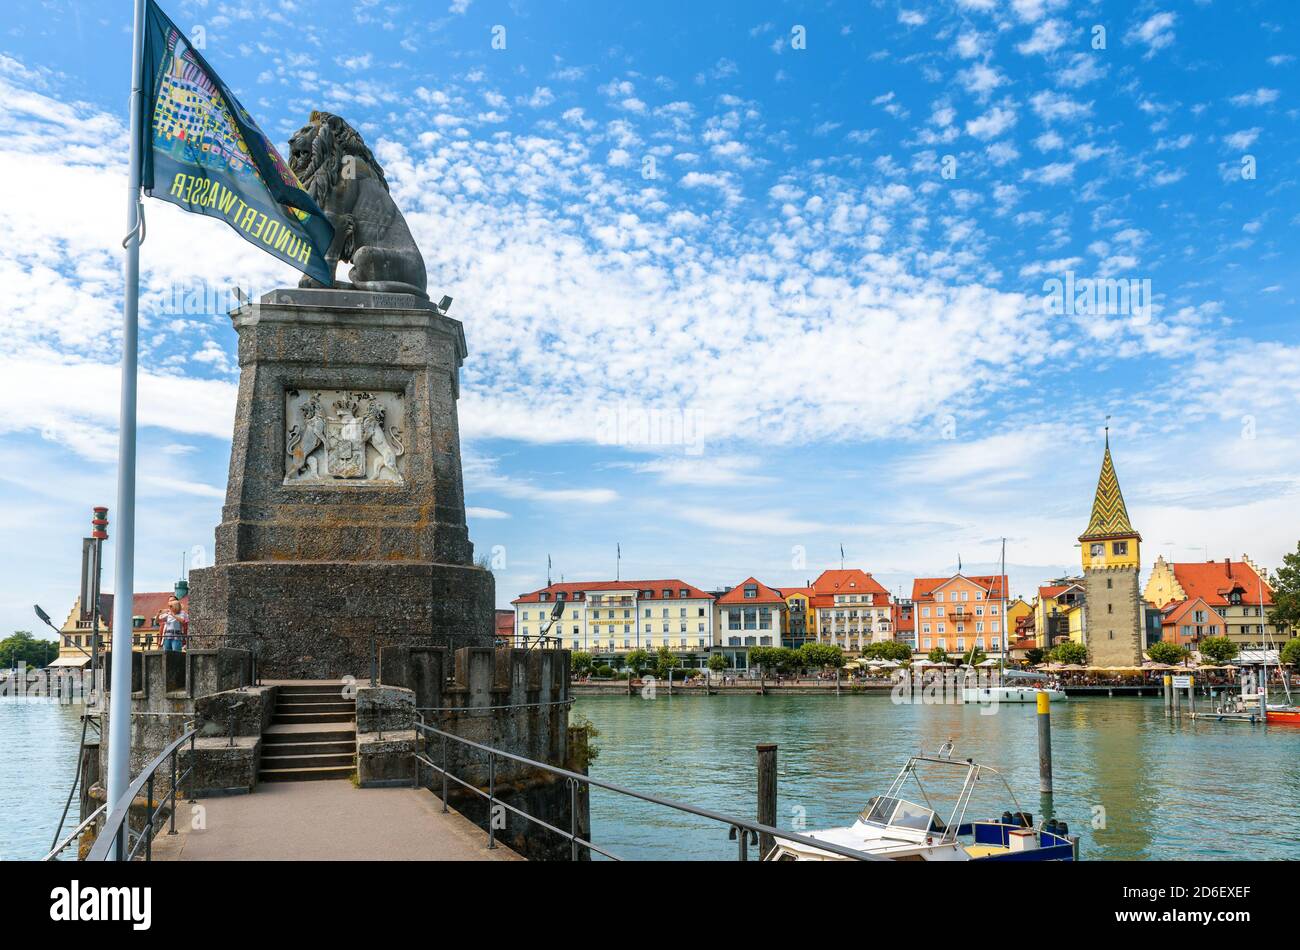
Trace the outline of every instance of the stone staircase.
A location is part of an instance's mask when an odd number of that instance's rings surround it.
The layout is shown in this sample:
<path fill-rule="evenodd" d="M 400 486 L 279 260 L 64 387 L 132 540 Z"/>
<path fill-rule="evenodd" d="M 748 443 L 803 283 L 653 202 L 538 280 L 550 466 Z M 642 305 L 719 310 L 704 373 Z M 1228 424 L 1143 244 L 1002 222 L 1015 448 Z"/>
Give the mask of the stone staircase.
<path fill-rule="evenodd" d="M 258 782 L 349 779 L 356 770 L 356 699 L 344 699 L 342 682 L 322 682 L 279 685 L 272 724 L 263 733 Z"/>

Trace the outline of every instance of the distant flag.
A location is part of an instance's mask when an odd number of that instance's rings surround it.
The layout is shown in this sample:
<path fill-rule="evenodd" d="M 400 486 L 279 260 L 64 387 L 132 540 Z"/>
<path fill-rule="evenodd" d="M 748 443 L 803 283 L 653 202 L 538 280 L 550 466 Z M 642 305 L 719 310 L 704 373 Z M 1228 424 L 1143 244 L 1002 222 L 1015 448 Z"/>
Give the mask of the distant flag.
<path fill-rule="evenodd" d="M 960 553 L 958 556 L 958 572 L 959 574 L 962 570 L 962 563 Z"/>
<path fill-rule="evenodd" d="M 551 579 L 551 575 L 552 563 L 551 557 L 548 553 L 547 564 L 548 562 L 548 581 L 547 586 L 550 587 L 552 583 Z"/>
<path fill-rule="evenodd" d="M 616 543 L 616 580 L 621 579 L 621 543 Z"/>
<path fill-rule="evenodd" d="M 143 118 L 139 132 L 141 186 L 145 193 L 190 211 L 226 220 L 243 238 L 329 287 L 334 277 L 324 258 L 334 236 L 333 228 L 278 152 L 209 64 L 153 0 L 147 1 L 142 68 Z"/>

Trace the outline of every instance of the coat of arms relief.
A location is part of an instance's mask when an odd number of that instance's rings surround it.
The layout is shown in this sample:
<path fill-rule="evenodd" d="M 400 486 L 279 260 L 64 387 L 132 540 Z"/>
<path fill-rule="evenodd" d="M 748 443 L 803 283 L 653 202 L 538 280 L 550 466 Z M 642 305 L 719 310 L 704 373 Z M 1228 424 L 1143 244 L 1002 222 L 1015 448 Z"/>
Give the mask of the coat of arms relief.
<path fill-rule="evenodd" d="M 286 394 L 286 483 L 326 484 L 343 480 L 403 483 L 401 459 L 405 451 L 402 439 L 403 394 L 399 392 L 362 392 L 335 390 L 298 391 L 290 389 Z"/>

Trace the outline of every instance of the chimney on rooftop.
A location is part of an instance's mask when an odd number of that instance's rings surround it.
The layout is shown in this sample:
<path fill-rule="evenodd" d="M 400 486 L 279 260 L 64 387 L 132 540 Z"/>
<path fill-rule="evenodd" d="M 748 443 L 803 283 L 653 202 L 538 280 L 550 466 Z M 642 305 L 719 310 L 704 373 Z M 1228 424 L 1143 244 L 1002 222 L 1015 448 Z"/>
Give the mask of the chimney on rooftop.
<path fill-rule="evenodd" d="M 1232 566 L 1230 557 L 1226 557 L 1224 561 L 1226 572 L 1228 577 L 1232 577 Z"/>

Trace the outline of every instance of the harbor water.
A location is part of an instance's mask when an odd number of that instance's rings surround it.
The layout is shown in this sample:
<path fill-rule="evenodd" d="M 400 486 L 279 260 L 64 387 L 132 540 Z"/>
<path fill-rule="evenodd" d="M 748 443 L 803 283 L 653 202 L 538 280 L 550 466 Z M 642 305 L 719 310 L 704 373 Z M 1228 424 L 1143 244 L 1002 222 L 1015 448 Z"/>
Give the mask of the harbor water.
<path fill-rule="evenodd" d="M 975 705 L 894 705 L 887 694 L 840 696 L 779 695 L 667 696 L 661 690 L 655 699 L 609 695 L 579 697 L 573 709 L 599 729 L 591 775 L 617 784 L 748 819 L 756 817 L 756 743 L 773 742 L 779 745 L 778 827 L 794 830 L 850 825 L 871 796 L 884 793 L 910 753 L 937 751 L 949 737 L 956 742 L 955 758 L 970 757 L 1003 773 L 1023 808 L 1038 819 L 1045 811 L 1039 794 L 1035 706 L 1006 703 L 987 716 Z M 1082 859 L 1292 859 L 1300 857 L 1300 728 L 1166 719 L 1159 699 L 1087 697 L 1052 704 L 1054 784 L 1051 812 L 1081 836 Z M 647 859 L 736 858 L 737 848 L 724 826 L 598 789 L 592 795 L 592 839 L 620 857 Z M 1012 807 L 1000 783 L 986 782 L 973 798 L 967 818 L 995 818 Z"/>
<path fill-rule="evenodd" d="M 1022 807 L 1039 818 L 1045 805 L 1038 792 L 1036 729 L 1034 705 L 1002 705 L 990 716 L 974 705 L 894 705 L 887 695 L 783 695 L 667 696 L 661 691 L 654 700 L 615 695 L 581 696 L 574 705 L 575 716 L 590 719 L 599 731 L 592 775 L 631 788 L 743 817 L 755 817 L 755 744 L 769 741 L 779 744 L 779 827 L 794 830 L 850 824 L 871 795 L 882 794 L 908 755 L 955 739 L 957 758 L 971 757 L 1004 773 Z M 1052 812 L 1081 836 L 1084 859 L 1293 859 L 1300 855 L 1300 825 L 1293 819 L 1300 801 L 1300 729 L 1166 719 L 1158 699 L 1091 697 L 1052 704 L 1055 793 Z M 75 772 L 81 706 L 30 698 L 0 700 L 0 858 L 39 858 L 47 850 Z M 596 789 L 592 798 L 593 839 L 620 857 L 647 859 L 734 859 L 738 850 L 724 826 Z M 1000 786 L 989 782 L 974 798 L 968 818 L 992 818 L 1011 807 Z"/>
<path fill-rule="evenodd" d="M 48 852 L 77 769 L 77 752 L 81 736 L 81 704 L 61 703 L 45 697 L 7 697 L 0 697 L 0 860 L 38 859 Z M 73 799 L 65 832 L 75 827 L 78 820 L 78 800 Z"/>

